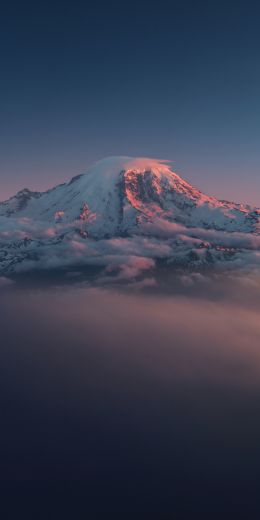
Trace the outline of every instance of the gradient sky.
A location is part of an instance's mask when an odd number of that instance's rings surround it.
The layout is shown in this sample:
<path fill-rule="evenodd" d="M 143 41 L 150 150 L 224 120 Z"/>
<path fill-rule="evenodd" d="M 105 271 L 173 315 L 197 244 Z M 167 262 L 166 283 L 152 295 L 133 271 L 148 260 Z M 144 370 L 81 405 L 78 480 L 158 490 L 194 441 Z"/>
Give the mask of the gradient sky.
<path fill-rule="evenodd" d="M 45 189 L 84 171 L 94 161 L 109 155 L 150 156 L 175 160 L 175 169 L 188 180 L 210 194 L 223 198 L 252 203 L 260 206 L 260 149 L 259 145 L 260 125 L 260 37 L 259 22 L 260 8 L 256 2 L 224 2 L 178 1 L 149 3 L 129 2 L 67 2 L 47 1 L 14 1 L 2 6 L 0 22 L 0 55 L 1 59 L 0 106 L 0 200 L 22 188 Z"/>

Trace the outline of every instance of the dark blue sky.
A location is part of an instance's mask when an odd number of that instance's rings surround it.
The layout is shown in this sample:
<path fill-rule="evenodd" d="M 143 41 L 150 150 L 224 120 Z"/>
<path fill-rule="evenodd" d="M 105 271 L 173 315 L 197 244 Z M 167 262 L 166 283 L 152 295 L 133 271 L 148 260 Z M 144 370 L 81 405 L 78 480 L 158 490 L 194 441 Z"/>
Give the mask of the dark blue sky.
<path fill-rule="evenodd" d="M 199 2 L 201 1 L 143 3 L 133 2 L 41 2 L 14 2 L 2 8 L 0 26 L 1 81 L 0 166 L 1 199 L 26 186 L 37 189 L 44 189 L 83 171 L 94 161 L 108 155 L 137 155 L 167 158 L 175 161 L 176 171 L 205 191 L 220 197 L 247 201 L 260 206 L 260 149 L 259 145 L 260 125 L 260 9 L 256 2 Z"/>

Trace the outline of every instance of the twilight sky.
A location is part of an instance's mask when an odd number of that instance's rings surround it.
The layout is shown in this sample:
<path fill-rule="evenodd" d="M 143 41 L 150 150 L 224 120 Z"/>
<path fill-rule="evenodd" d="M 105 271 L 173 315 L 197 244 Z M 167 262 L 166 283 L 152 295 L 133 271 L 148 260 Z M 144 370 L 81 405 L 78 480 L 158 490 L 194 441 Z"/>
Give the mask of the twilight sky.
<path fill-rule="evenodd" d="M 0 118 L 0 200 L 22 188 L 45 189 L 84 171 L 92 162 L 108 155 L 150 156 L 174 160 L 176 172 L 211 195 L 260 205 L 260 77 L 259 56 L 260 52 L 259 7 L 256 2 L 197 1 L 145 2 L 108 2 L 14 1 L 2 7 L 0 22 Z"/>

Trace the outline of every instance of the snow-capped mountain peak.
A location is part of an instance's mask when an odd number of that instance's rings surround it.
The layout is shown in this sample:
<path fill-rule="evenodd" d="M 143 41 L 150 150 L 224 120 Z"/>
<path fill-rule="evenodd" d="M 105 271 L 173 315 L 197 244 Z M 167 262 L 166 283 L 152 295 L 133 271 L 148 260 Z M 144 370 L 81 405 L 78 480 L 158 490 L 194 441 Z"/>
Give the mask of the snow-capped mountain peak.
<path fill-rule="evenodd" d="M 193 248 L 195 243 L 202 249 L 209 249 L 205 242 L 214 235 L 215 242 L 219 248 L 224 242 L 224 249 L 233 246 L 235 233 L 258 236 L 259 232 L 260 211 L 249 206 L 222 201 L 204 194 L 173 171 L 170 162 L 143 157 L 135 158 L 121 156 L 107 158 L 97 162 L 83 174 L 75 176 L 67 183 L 59 185 L 45 192 L 33 192 L 27 189 L 21 191 L 7 201 L 0 203 L 0 211 L 2 235 L 2 265 L 7 265 L 7 257 L 12 259 L 11 266 L 16 263 L 11 251 L 26 248 L 26 259 L 30 248 L 35 248 L 37 239 L 37 256 L 45 245 L 50 245 L 56 251 L 59 244 L 66 238 L 67 244 L 75 244 L 75 235 L 78 241 L 84 240 L 93 245 L 93 241 L 110 240 L 110 247 L 116 237 L 153 237 L 153 240 L 162 240 L 159 257 L 165 249 L 169 257 L 169 242 L 166 249 L 165 240 L 174 239 L 175 251 L 179 250 L 180 243 Z M 89 256 L 86 252 L 85 260 L 89 261 Z M 82 246 L 78 245 L 78 251 L 82 251 Z M 8 243 L 3 237 L 11 238 Z M 19 244 L 19 237 L 23 240 Z"/>
<path fill-rule="evenodd" d="M 189 226 L 204 226 L 212 228 L 233 231 L 244 229 L 253 231 L 257 223 L 256 213 L 251 208 L 236 204 L 219 201 L 215 198 L 207 196 L 184 180 L 171 169 L 170 162 L 147 158 L 134 158 L 121 156 L 107 158 L 97 162 L 84 174 L 76 176 L 69 182 L 42 193 L 23 190 L 7 201 L 0 204 L 0 215 L 7 216 L 18 215 L 52 223 L 56 220 L 57 212 L 65 223 L 72 223 L 80 217 L 83 205 L 87 205 L 91 214 L 96 216 L 90 221 L 88 231 L 97 237 L 111 235 L 117 235 L 123 232 L 132 232 L 143 221 L 159 217 Z"/>

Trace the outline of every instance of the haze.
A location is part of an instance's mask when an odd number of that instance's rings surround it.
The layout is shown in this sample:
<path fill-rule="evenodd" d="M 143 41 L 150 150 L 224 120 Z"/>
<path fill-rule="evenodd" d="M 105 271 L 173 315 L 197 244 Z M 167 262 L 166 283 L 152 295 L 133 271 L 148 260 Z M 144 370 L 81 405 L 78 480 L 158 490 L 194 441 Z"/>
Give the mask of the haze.
<path fill-rule="evenodd" d="M 260 421 L 257 410 L 260 396 L 259 315 L 259 302 L 255 301 L 251 308 L 229 298 L 229 287 L 220 296 L 208 289 L 207 296 L 199 296 L 198 286 L 194 287 L 190 295 L 139 295 L 84 287 L 19 291 L 15 286 L 3 289 L 0 298 L 1 326 L 1 362 L 2 370 L 0 400 L 2 409 L 1 456 L 2 475 L 1 486 L 6 498 L 15 492 L 20 505 L 29 500 L 30 510 L 37 512 L 40 502 L 42 513 L 52 503 L 52 509 L 67 518 L 73 513 L 79 516 L 84 510 L 91 514 L 114 512 L 171 514 L 208 513 L 214 503 L 214 514 L 245 512 L 254 514 L 258 501 Z M 18 504 L 8 501 L 9 514 Z M 248 296 L 252 288 L 248 287 L 241 292 Z"/>

